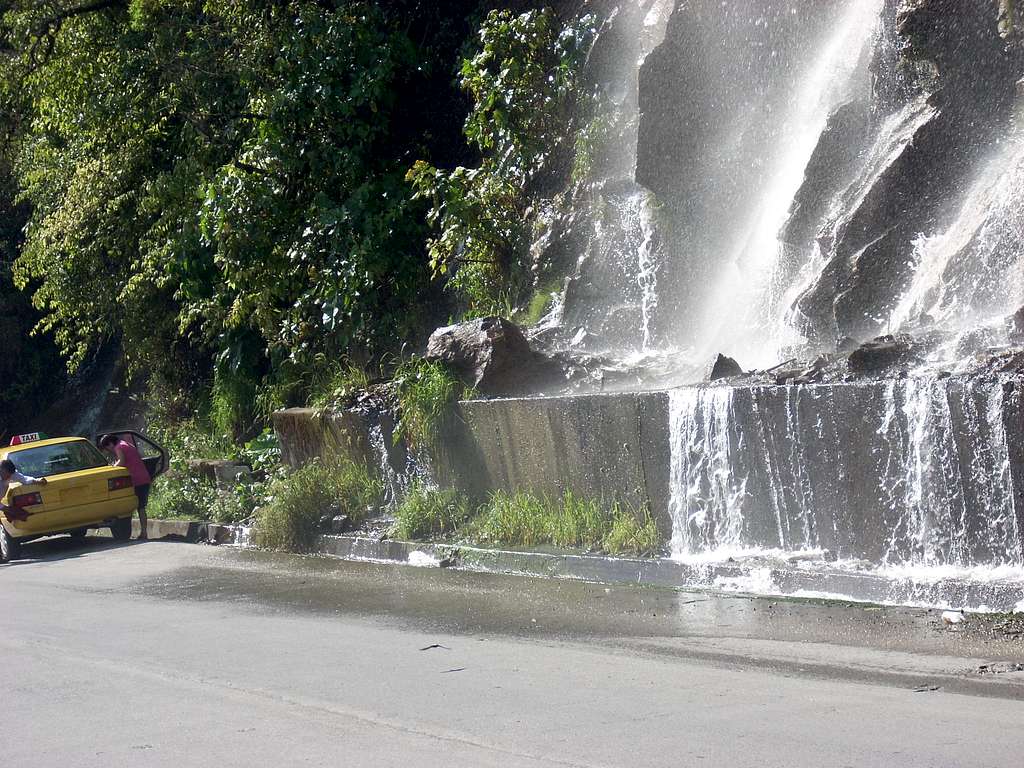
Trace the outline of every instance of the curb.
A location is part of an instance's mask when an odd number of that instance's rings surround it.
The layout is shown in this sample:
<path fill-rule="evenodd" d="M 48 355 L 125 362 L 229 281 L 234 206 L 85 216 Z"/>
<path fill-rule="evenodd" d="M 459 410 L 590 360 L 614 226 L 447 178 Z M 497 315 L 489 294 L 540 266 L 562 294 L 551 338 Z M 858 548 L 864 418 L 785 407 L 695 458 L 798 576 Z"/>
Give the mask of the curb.
<path fill-rule="evenodd" d="M 662 558 L 643 559 L 606 556 L 496 550 L 469 546 L 370 539 L 356 536 L 326 535 L 321 537 L 318 552 L 346 560 L 457 568 L 462 570 L 609 583 L 624 583 L 735 594 L 799 598 L 934 608 L 955 608 L 983 612 L 1015 612 L 1024 604 L 1024 585 L 1018 582 L 973 582 L 951 579 L 924 582 L 889 578 L 874 573 L 829 569 L 807 569 L 795 564 L 763 561 L 689 564 Z"/>
<path fill-rule="evenodd" d="M 874 573 L 838 569 L 810 569 L 782 561 L 754 561 L 692 564 L 663 558 L 633 558 L 580 554 L 512 551 L 453 544 L 425 543 L 347 535 L 322 535 L 314 552 L 344 560 L 418 566 L 449 567 L 467 571 L 618 584 L 629 584 L 745 595 L 772 596 L 934 608 L 955 608 L 981 612 L 1015 612 L 1024 604 L 1024 585 L 1018 582 L 973 582 L 951 579 L 927 581 L 888 578 Z M 213 543 L 251 548 L 251 527 L 202 522 L 149 520 L 149 538 Z M 133 520 L 133 530 L 137 536 L 138 524 Z"/>
<path fill-rule="evenodd" d="M 147 536 L 153 540 L 174 540 L 190 543 L 207 542 L 217 544 L 235 544 L 238 537 L 237 529 L 242 527 L 201 521 L 167 520 L 148 519 L 147 524 Z M 133 538 L 139 536 L 140 526 L 137 518 L 133 517 L 131 534 Z M 110 536 L 106 528 L 99 528 L 99 536 Z"/>

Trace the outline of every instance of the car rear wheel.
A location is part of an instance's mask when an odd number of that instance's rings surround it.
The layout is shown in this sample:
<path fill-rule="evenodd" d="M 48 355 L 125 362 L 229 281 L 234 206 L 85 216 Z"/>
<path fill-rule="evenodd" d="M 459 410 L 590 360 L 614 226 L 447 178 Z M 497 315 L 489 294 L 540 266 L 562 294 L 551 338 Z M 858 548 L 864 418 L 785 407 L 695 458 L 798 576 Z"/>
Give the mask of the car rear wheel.
<path fill-rule="evenodd" d="M 20 557 L 21 547 L 19 541 L 11 536 L 1 524 L 0 527 L 0 562 L 8 562 L 16 559 Z"/>
<path fill-rule="evenodd" d="M 119 518 L 109 525 L 112 537 L 117 541 L 126 541 L 130 540 L 131 534 L 131 518 Z"/>

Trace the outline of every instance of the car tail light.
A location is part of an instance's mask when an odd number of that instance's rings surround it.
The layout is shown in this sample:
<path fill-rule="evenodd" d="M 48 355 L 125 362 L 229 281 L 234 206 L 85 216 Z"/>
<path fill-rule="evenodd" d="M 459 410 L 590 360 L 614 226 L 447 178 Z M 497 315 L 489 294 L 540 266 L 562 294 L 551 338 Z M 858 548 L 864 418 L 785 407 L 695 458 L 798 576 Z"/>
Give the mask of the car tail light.
<path fill-rule="evenodd" d="M 16 508 L 22 508 L 42 504 L 42 498 L 39 492 L 32 493 L 13 496 L 13 506 Z"/>
<path fill-rule="evenodd" d="M 132 483 L 131 478 L 127 476 L 119 477 L 108 479 L 108 491 L 112 491 L 119 490 L 131 487 Z"/>

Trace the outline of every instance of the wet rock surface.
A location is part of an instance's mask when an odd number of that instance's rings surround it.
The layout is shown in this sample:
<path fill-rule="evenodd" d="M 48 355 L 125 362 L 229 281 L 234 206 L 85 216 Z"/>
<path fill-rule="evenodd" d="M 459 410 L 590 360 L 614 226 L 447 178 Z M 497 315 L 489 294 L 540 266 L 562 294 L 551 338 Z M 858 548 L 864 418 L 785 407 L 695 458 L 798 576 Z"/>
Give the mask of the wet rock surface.
<path fill-rule="evenodd" d="M 711 382 L 719 380 L 743 375 L 743 369 L 736 360 L 723 354 L 719 354 L 707 365 L 705 379 Z"/>
<path fill-rule="evenodd" d="M 497 396 L 504 395 L 529 394 L 559 383 L 564 378 L 562 370 L 556 361 L 532 349 L 530 343 L 520 328 L 510 321 L 499 317 L 486 317 L 438 329 L 430 336 L 424 358 L 429 361 L 442 362 L 452 367 L 468 386 L 485 395 Z"/>
<path fill-rule="evenodd" d="M 189 459 L 186 464 L 186 469 L 189 476 L 207 480 L 229 487 L 235 483 L 249 479 L 252 472 L 251 466 L 230 460 L 210 459 Z"/>
<path fill-rule="evenodd" d="M 848 359 L 849 371 L 854 374 L 875 374 L 907 364 L 911 358 L 913 350 L 910 337 L 904 336 L 882 336 L 863 344 L 851 353 Z"/>
<path fill-rule="evenodd" d="M 955 212 L 954 202 L 990 139 L 1004 129 L 1013 103 L 1016 81 L 1022 71 L 1020 56 L 1007 47 L 997 34 L 995 3 L 966 0 L 908 0 L 887 3 L 882 18 L 889 28 L 874 51 L 872 69 L 877 76 L 869 131 L 859 151 L 869 157 L 877 154 L 881 167 L 866 164 L 845 191 L 832 199 L 842 201 L 837 213 L 820 217 L 818 240 L 827 258 L 826 266 L 798 302 L 801 313 L 810 321 L 812 338 L 826 339 L 838 335 L 870 336 L 882 330 L 881 322 L 907 287 L 917 263 L 918 234 L 940 230 Z M 846 173 L 843 159 L 849 147 L 829 146 L 829 131 L 825 131 L 815 154 L 831 154 L 836 161 L 819 172 L 813 160 L 797 201 L 828 186 L 829 167 L 835 169 L 833 185 Z M 806 206 L 799 206 L 796 212 L 803 231 L 807 229 Z M 830 124 L 843 117 L 842 110 L 831 117 Z M 891 71 L 903 71 L 903 76 L 891 77 Z"/>

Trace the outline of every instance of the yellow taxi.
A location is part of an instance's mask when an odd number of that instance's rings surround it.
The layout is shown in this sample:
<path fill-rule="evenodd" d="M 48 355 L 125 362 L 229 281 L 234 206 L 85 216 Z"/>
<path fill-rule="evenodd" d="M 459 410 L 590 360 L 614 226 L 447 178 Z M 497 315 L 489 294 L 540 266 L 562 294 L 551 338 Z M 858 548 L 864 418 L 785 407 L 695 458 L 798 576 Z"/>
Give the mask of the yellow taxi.
<path fill-rule="evenodd" d="M 19 557 L 21 544 L 35 538 L 63 533 L 83 537 L 89 528 L 109 527 L 115 540 L 130 539 L 132 515 L 137 509 L 137 499 L 127 468 L 110 466 L 108 457 L 88 440 L 81 437 L 48 438 L 38 433 L 15 436 L 10 447 L 0 448 L 0 460 L 9 459 L 14 463 L 18 473 L 32 478 L 47 479 L 45 484 L 24 485 L 12 480 L 1 501 L 11 512 L 0 511 L 0 562 Z M 167 458 L 164 450 L 137 432 L 114 432 L 135 443 L 154 478 L 166 468 Z"/>

